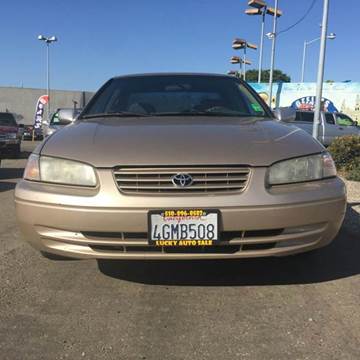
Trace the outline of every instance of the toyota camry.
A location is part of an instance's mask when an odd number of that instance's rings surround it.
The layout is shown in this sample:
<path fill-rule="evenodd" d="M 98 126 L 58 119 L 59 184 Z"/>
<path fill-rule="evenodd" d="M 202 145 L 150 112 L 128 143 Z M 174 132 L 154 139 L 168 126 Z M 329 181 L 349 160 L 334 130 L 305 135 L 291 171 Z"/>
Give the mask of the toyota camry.
<path fill-rule="evenodd" d="M 346 193 L 343 181 L 337 175 L 334 163 L 330 155 L 322 145 L 302 130 L 290 124 L 278 121 L 259 96 L 245 83 L 235 77 L 207 74 L 146 74 L 116 77 L 108 81 L 95 95 L 74 123 L 49 136 L 29 157 L 23 178 L 17 185 L 15 195 L 17 218 L 26 240 L 45 255 L 57 255 L 75 258 L 146 259 L 195 259 L 282 256 L 312 250 L 329 244 L 335 237 L 342 223 L 346 205 Z"/>

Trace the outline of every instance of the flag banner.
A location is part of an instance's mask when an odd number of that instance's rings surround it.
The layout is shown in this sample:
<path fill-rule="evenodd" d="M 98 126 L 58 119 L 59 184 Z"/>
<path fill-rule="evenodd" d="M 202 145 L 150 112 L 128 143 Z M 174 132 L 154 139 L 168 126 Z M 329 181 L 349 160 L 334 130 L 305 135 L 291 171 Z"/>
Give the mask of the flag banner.
<path fill-rule="evenodd" d="M 48 99 L 49 99 L 48 95 L 44 95 L 40 96 L 37 102 L 36 107 L 34 123 L 34 129 L 40 129 L 42 125 L 44 110 L 45 105 L 48 103 Z"/>

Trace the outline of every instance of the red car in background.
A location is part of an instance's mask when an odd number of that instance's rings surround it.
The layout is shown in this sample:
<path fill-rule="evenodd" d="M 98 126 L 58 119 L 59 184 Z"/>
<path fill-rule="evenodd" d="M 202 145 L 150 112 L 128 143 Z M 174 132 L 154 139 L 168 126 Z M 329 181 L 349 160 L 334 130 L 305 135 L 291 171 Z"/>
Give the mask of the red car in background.
<path fill-rule="evenodd" d="M 3 157 L 7 155 L 14 156 L 16 157 L 20 155 L 21 147 L 21 135 L 19 131 L 19 126 L 16 122 L 15 117 L 12 113 L 6 112 L 0 112 L 0 157 L 4 158 Z"/>

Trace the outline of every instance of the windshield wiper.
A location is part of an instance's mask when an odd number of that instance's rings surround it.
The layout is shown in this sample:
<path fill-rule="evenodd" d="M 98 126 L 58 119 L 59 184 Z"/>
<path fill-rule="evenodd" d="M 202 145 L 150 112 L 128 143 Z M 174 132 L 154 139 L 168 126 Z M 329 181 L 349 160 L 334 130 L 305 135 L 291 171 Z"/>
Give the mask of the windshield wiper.
<path fill-rule="evenodd" d="M 120 112 L 116 112 L 98 113 L 90 114 L 81 116 L 80 119 L 87 119 L 109 117 L 148 117 L 153 115 L 141 113 L 137 113 L 131 112 L 122 111 Z"/>
<path fill-rule="evenodd" d="M 253 115 L 235 112 L 205 111 L 186 111 L 184 112 L 171 112 L 153 113 L 150 115 L 157 116 L 223 116 L 234 117 L 239 116 L 244 117 L 253 116 Z"/>

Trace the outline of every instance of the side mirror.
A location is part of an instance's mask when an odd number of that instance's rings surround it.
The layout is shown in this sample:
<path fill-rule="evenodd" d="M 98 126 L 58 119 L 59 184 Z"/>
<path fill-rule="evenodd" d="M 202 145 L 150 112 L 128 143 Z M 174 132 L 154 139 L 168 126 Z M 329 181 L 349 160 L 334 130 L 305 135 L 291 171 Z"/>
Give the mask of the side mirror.
<path fill-rule="evenodd" d="M 290 122 L 295 121 L 296 117 L 296 110 L 291 107 L 279 107 L 281 108 L 276 108 L 273 112 L 274 115 L 277 121 L 288 122 Z"/>
<path fill-rule="evenodd" d="M 76 115 L 73 109 L 60 109 L 58 113 L 59 125 L 67 125 L 75 121 Z"/>

